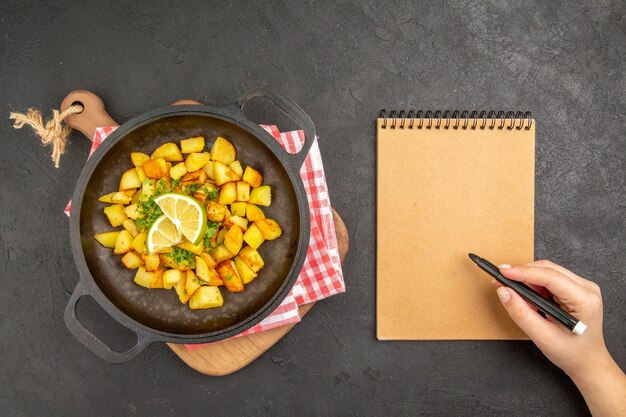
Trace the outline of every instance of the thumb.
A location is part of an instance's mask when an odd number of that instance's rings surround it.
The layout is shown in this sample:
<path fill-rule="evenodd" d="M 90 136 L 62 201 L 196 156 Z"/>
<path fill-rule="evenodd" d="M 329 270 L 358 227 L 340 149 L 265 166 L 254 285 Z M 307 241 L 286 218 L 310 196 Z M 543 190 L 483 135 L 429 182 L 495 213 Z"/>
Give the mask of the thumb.
<path fill-rule="evenodd" d="M 505 309 L 510 317 L 518 326 L 522 330 L 535 342 L 543 342 L 547 340 L 555 329 L 553 328 L 557 325 L 546 320 L 537 313 L 534 308 L 523 299 L 513 289 L 506 287 L 498 287 L 497 293 Z"/>

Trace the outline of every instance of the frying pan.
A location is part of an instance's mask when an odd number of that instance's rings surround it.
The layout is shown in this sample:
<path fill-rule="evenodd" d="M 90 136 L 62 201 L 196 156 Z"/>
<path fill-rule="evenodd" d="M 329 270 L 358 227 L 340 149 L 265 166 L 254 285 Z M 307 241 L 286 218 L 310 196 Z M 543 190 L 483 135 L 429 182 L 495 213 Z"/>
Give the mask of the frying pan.
<path fill-rule="evenodd" d="M 70 237 L 73 256 L 80 276 L 79 281 L 66 307 L 64 318 L 67 328 L 83 345 L 105 360 L 116 363 L 128 361 L 155 341 L 191 344 L 218 341 L 240 333 L 260 322 L 280 304 L 291 289 L 301 269 L 307 253 L 310 231 L 308 202 L 299 173 L 305 158 L 316 136 L 313 123 L 303 110 L 287 98 L 258 87 L 243 96 L 235 103 L 224 107 L 185 104 L 161 108 L 130 119 L 111 134 L 100 146 L 86 163 L 80 175 L 73 195 L 70 223 Z M 174 291 L 148 290 L 133 283 L 135 271 L 124 268 L 118 257 L 96 242 L 93 235 L 112 229 L 102 211 L 104 204 L 98 201 L 98 197 L 117 189 L 121 173 L 133 166 L 129 156 L 132 151 L 150 153 L 161 144 L 194 136 L 204 136 L 209 146 L 218 135 L 228 138 L 237 149 L 237 159 L 261 171 L 265 184 L 272 186 L 273 204 L 265 209 L 266 217 L 276 219 L 284 231 L 281 237 L 260 247 L 259 251 L 266 265 L 242 293 L 232 294 L 223 290 L 224 304 L 220 309 L 192 310 L 179 302 Z M 305 143 L 297 154 L 288 154 L 270 134 L 245 117 L 242 109 L 252 98 L 266 98 L 301 127 L 305 136 Z M 137 335 L 137 343 L 127 351 L 121 352 L 112 349 L 82 325 L 76 315 L 76 303 L 84 296 L 90 296 L 112 317 Z M 79 90 L 68 95 L 62 105 L 62 110 L 75 103 L 83 104 L 83 113 L 71 116 L 69 123 L 90 137 L 97 126 L 116 124 L 106 113 L 101 100 L 91 93 Z"/>

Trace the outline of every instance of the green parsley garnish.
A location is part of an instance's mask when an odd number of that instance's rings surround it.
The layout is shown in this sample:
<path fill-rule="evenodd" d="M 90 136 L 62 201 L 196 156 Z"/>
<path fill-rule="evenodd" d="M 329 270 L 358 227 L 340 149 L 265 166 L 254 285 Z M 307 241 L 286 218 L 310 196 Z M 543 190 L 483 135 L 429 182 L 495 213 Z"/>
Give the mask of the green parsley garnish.
<path fill-rule="evenodd" d="M 191 252 L 176 246 L 174 246 L 172 251 L 165 255 L 174 260 L 179 266 L 188 266 L 192 269 L 196 268 L 195 267 L 195 255 Z"/>
<path fill-rule="evenodd" d="M 147 231 L 152 225 L 163 213 L 158 205 L 154 202 L 154 196 L 151 196 L 146 199 L 139 200 L 137 204 L 137 208 L 139 215 L 135 222 L 138 228 L 143 231 Z"/>
<path fill-rule="evenodd" d="M 217 232 L 221 224 L 220 222 L 216 222 L 208 221 L 207 224 L 207 229 L 206 229 L 204 237 L 203 236 L 204 242 L 204 247 L 207 248 L 211 247 L 211 239 Z"/>

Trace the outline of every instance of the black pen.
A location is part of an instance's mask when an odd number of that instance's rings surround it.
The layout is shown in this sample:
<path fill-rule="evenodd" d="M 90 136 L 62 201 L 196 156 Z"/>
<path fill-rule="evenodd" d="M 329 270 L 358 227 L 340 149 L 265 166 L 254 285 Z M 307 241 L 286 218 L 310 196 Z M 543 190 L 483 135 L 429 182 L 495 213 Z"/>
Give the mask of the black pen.
<path fill-rule="evenodd" d="M 563 310 L 554 302 L 543 297 L 533 289 L 523 283 L 509 279 L 502 275 L 498 267 L 486 260 L 472 253 L 467 254 L 473 262 L 503 285 L 516 291 L 521 297 L 544 313 L 551 316 L 569 329 L 576 335 L 582 335 L 587 327 L 584 323 Z"/>

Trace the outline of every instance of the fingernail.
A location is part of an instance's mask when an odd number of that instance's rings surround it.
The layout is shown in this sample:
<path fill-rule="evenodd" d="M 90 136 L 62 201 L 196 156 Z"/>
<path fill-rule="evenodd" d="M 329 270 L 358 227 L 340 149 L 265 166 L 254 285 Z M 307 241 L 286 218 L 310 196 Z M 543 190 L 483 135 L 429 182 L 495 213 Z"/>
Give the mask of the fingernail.
<path fill-rule="evenodd" d="M 499 287 L 497 290 L 497 293 L 500 299 L 503 304 L 507 304 L 510 300 L 510 294 L 507 289 L 503 287 Z"/>
<path fill-rule="evenodd" d="M 508 269 L 512 267 L 510 264 L 502 264 L 497 268 L 502 269 Z"/>
<path fill-rule="evenodd" d="M 492 277 L 491 282 L 491 284 L 495 284 L 497 282 L 494 277 L 493 279 Z"/>

